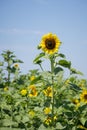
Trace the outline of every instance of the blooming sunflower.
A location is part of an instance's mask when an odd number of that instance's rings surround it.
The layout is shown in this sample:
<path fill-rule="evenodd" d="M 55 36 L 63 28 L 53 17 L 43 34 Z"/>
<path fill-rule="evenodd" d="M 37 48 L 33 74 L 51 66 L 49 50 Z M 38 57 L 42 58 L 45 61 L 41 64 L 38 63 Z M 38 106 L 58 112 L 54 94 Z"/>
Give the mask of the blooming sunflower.
<path fill-rule="evenodd" d="M 43 90 L 43 92 L 46 96 L 51 97 L 52 97 L 52 89 L 49 85 L 49 87 L 46 88 L 48 89 Z"/>
<path fill-rule="evenodd" d="M 35 116 L 35 112 L 32 110 L 28 112 L 29 116 L 33 118 Z"/>
<path fill-rule="evenodd" d="M 39 94 L 38 93 L 35 86 L 34 85 L 30 85 L 29 88 L 30 90 L 29 97 L 35 97 Z"/>
<path fill-rule="evenodd" d="M 46 107 L 44 110 L 45 115 L 46 114 L 49 114 L 51 112 L 51 108 L 50 107 Z"/>
<path fill-rule="evenodd" d="M 82 102 L 87 103 L 87 90 L 84 89 L 80 96 L 80 98 Z"/>
<path fill-rule="evenodd" d="M 27 94 L 27 90 L 26 89 L 22 89 L 20 93 L 21 93 L 22 96 L 25 96 Z"/>
<path fill-rule="evenodd" d="M 77 110 L 80 105 L 80 103 L 78 99 L 74 99 L 72 101 L 73 103 L 76 107 Z"/>
<path fill-rule="evenodd" d="M 45 52 L 49 54 L 53 54 L 58 51 L 59 47 L 61 43 L 59 39 L 56 35 L 56 34 L 49 33 L 44 35 L 43 35 L 42 39 L 39 46 L 40 46 L 41 49 Z"/>

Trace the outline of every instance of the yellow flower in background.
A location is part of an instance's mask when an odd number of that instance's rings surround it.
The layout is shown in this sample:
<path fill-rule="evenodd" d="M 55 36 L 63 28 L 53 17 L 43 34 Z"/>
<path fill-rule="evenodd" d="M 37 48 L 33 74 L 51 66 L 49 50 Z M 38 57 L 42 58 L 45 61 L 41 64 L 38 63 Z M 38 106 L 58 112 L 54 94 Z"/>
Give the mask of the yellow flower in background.
<path fill-rule="evenodd" d="M 87 103 L 87 90 L 85 89 L 84 89 L 81 94 L 80 97 L 81 102 Z"/>
<path fill-rule="evenodd" d="M 46 88 L 48 89 L 43 90 L 43 92 L 46 96 L 51 97 L 52 97 L 52 88 L 50 87 Z"/>
<path fill-rule="evenodd" d="M 57 120 L 57 116 L 54 116 L 53 120 L 54 119 L 55 122 Z"/>
<path fill-rule="evenodd" d="M 52 121 L 51 117 L 47 117 L 44 122 L 48 127 L 52 122 Z"/>
<path fill-rule="evenodd" d="M 85 126 L 80 125 L 77 127 L 83 130 L 87 130 L 87 128 L 83 127 Z"/>
<path fill-rule="evenodd" d="M 83 89 L 85 89 L 86 85 L 86 80 L 82 79 L 82 81 L 81 79 L 78 85 L 80 87 Z"/>
<path fill-rule="evenodd" d="M 19 66 L 18 64 L 14 64 L 14 66 L 16 69 L 20 67 Z"/>
<path fill-rule="evenodd" d="M 32 110 L 30 111 L 28 112 L 30 113 L 28 113 L 30 117 L 34 118 L 33 117 L 35 116 L 35 112 Z"/>
<path fill-rule="evenodd" d="M 31 76 L 30 79 L 30 81 L 33 81 L 35 78 L 35 76 Z"/>
<path fill-rule="evenodd" d="M 36 97 L 38 93 L 35 86 L 34 85 L 30 85 L 28 88 L 30 89 L 29 97 Z"/>
<path fill-rule="evenodd" d="M 44 110 L 45 115 L 46 114 L 49 114 L 51 111 L 50 107 L 46 107 Z"/>
<path fill-rule="evenodd" d="M 8 91 L 8 87 L 6 87 L 8 86 L 4 87 L 4 91 Z"/>
<path fill-rule="evenodd" d="M 67 85 L 71 82 L 70 81 L 68 78 L 65 82 L 65 85 Z"/>
<path fill-rule="evenodd" d="M 43 36 L 39 46 L 43 51 L 49 54 L 53 54 L 58 51 L 59 48 L 61 43 L 59 39 L 56 35 L 56 34 L 49 33 L 44 35 Z"/>
<path fill-rule="evenodd" d="M 76 110 L 80 105 L 80 103 L 78 99 L 74 99 L 72 100 L 73 104 L 77 105 L 76 106 Z"/>
<path fill-rule="evenodd" d="M 45 119 L 44 124 L 48 126 L 51 125 L 52 121 L 52 117 L 49 116 Z M 57 116 L 54 116 L 53 119 L 55 122 L 57 120 Z"/>
<path fill-rule="evenodd" d="M 21 93 L 22 96 L 25 96 L 27 94 L 27 90 L 26 89 L 22 89 L 20 93 Z"/>

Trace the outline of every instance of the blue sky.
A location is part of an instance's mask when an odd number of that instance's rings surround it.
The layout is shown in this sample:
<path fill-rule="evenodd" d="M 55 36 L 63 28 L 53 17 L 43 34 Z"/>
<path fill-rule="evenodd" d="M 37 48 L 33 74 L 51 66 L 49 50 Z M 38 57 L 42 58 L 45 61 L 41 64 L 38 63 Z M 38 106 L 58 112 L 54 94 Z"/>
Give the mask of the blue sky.
<path fill-rule="evenodd" d="M 84 73 L 84 77 L 87 78 L 87 57 L 86 59 L 87 53 L 87 0 L 0 0 L 0 54 L 1 54 L 3 50 L 8 50 L 14 51 L 14 54 L 20 59 L 24 61 L 24 62 L 21 66 L 22 73 L 23 72 L 27 74 L 28 70 L 35 69 L 38 67 L 37 66 L 33 64 L 33 60 L 38 53 L 39 55 L 39 50 L 37 50 L 37 46 L 39 43 L 43 34 L 50 32 L 54 33 L 58 36 L 62 43 L 59 52 L 63 53 L 67 56 L 65 57 L 72 62 L 72 67 L 77 68 L 75 69 L 79 70 Z M 46 61 L 43 66 L 46 67 L 48 63 Z"/>

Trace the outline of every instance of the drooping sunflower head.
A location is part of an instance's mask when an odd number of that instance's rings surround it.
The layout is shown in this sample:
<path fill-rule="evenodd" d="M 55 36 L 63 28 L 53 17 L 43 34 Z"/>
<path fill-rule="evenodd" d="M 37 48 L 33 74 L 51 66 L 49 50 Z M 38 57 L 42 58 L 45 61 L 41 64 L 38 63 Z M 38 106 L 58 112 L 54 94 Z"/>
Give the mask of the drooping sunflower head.
<path fill-rule="evenodd" d="M 42 39 L 39 46 L 40 46 L 41 49 L 45 52 L 49 54 L 53 54 L 58 51 L 59 48 L 61 43 L 59 39 L 56 35 L 56 34 L 49 33 L 44 35 L 43 35 Z"/>

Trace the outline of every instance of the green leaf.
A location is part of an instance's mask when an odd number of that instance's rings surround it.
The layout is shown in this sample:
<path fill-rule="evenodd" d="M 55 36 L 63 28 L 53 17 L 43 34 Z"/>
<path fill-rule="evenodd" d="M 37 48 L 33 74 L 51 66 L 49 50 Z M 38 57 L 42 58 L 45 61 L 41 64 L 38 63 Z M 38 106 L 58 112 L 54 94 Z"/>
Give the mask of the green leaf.
<path fill-rule="evenodd" d="M 23 61 L 18 59 L 16 59 L 12 61 L 14 62 L 12 63 L 23 63 Z"/>
<path fill-rule="evenodd" d="M 59 53 L 58 56 L 62 58 L 65 58 L 65 55 L 61 53 Z"/>
<path fill-rule="evenodd" d="M 60 130 L 64 129 L 66 126 L 62 126 L 62 124 L 58 122 L 56 125 L 56 127 Z"/>
<path fill-rule="evenodd" d="M 29 117 L 26 115 L 24 115 L 23 118 L 22 122 L 25 123 L 29 121 Z"/>
<path fill-rule="evenodd" d="M 81 105 L 80 105 L 79 109 L 81 112 L 85 112 L 86 114 L 86 111 L 83 111 L 87 109 L 87 104 L 83 104 Z"/>
<path fill-rule="evenodd" d="M 62 71 L 64 70 L 60 67 L 56 67 L 54 70 L 55 75 L 56 74 L 60 72 L 61 71 Z"/>
<path fill-rule="evenodd" d="M 70 68 L 71 74 L 76 74 L 83 75 L 83 73 L 79 71 L 78 72 L 75 68 L 71 68 L 71 70 Z"/>
<path fill-rule="evenodd" d="M 33 62 L 36 64 L 38 63 L 38 61 L 41 63 L 40 57 L 41 59 L 44 55 L 45 57 L 45 53 L 41 52 L 43 53 L 41 53 L 35 58 Z"/>
<path fill-rule="evenodd" d="M 23 130 L 25 129 L 16 128 L 4 127 L 0 127 L 0 130 Z"/>
<path fill-rule="evenodd" d="M 75 125 L 72 129 L 72 130 L 76 130 L 76 126 Z"/>
<path fill-rule="evenodd" d="M 17 126 L 18 124 L 18 123 L 13 121 L 10 119 L 5 119 L 1 120 L 3 121 L 3 126 Z"/>
<path fill-rule="evenodd" d="M 83 126 L 84 126 L 87 119 L 87 118 L 81 117 L 80 120 Z"/>
<path fill-rule="evenodd" d="M 15 119 L 18 123 L 19 121 L 20 123 L 21 117 L 20 115 L 16 115 L 15 118 Z"/>
<path fill-rule="evenodd" d="M 70 69 L 71 65 L 71 62 L 66 60 L 59 60 L 58 64 L 66 68 Z"/>
<path fill-rule="evenodd" d="M 0 66 L 3 66 L 4 64 L 4 62 L 0 62 Z"/>
<path fill-rule="evenodd" d="M 69 83 L 71 88 L 72 89 L 76 91 L 78 91 L 82 90 L 80 87 L 75 84 L 71 83 Z"/>
<path fill-rule="evenodd" d="M 42 124 L 39 128 L 38 130 L 51 130 L 51 128 L 47 128 Z"/>

